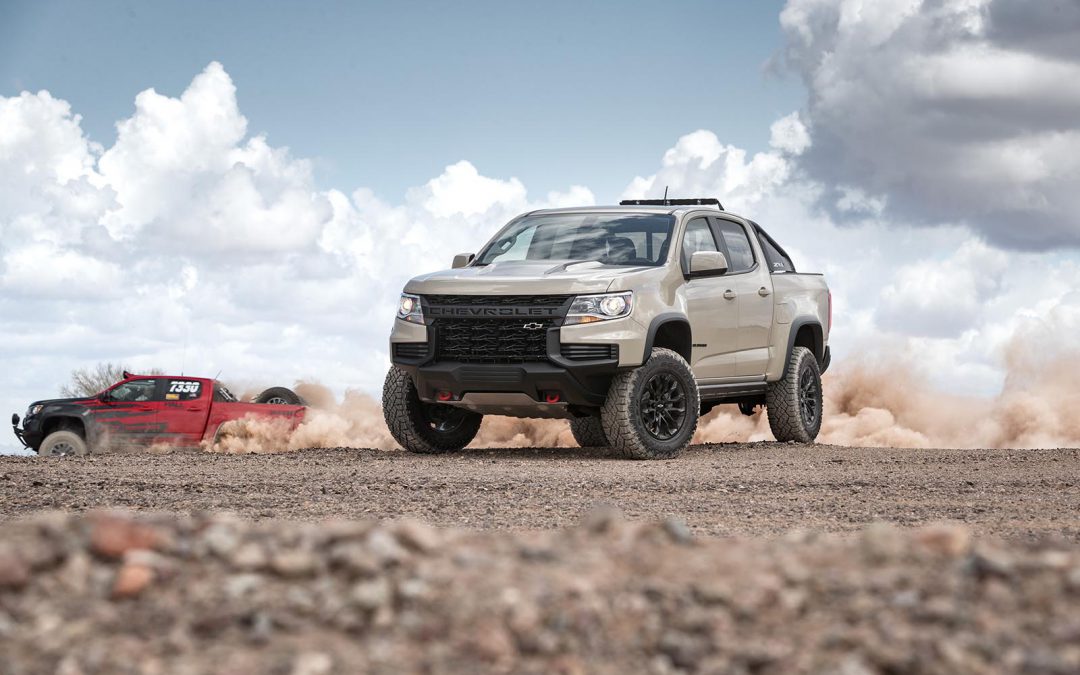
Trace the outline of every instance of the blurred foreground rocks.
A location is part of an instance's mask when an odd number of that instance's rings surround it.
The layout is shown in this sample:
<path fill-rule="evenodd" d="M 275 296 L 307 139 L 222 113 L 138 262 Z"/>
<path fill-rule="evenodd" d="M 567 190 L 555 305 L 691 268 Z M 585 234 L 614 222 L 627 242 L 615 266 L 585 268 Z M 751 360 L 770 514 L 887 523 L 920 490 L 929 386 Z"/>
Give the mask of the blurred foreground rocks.
<path fill-rule="evenodd" d="M 695 540 L 686 524 L 674 519 L 654 524 L 630 523 L 613 509 L 598 509 L 577 528 L 562 531 L 480 532 L 437 529 L 421 522 L 248 522 L 224 513 L 179 517 L 100 512 L 83 515 L 48 513 L 0 526 L 0 674 L 197 673 L 325 675 L 350 672 L 663 673 L 1080 673 L 1080 551 L 1068 544 L 1007 544 L 976 539 L 963 527 L 941 525 L 909 531 L 877 522 L 851 538 L 796 532 L 774 540 Z"/>

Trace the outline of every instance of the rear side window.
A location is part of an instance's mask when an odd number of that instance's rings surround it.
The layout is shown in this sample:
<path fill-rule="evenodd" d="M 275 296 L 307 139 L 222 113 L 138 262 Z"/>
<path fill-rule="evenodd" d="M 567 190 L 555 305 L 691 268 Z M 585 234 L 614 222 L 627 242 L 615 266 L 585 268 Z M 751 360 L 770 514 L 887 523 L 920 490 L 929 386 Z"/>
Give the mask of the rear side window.
<path fill-rule="evenodd" d="M 201 393 L 202 382 L 194 380 L 169 379 L 165 391 L 165 401 L 185 401 L 198 399 Z"/>
<path fill-rule="evenodd" d="M 731 221 L 717 219 L 717 226 L 728 252 L 730 273 L 738 273 L 750 270 L 754 265 L 754 255 L 749 240 L 743 227 Z"/>
<path fill-rule="evenodd" d="M 689 270 L 690 259 L 693 253 L 700 251 L 719 251 L 712 232 L 705 218 L 696 218 L 687 225 L 684 233 L 682 249 L 682 259 L 684 270 Z"/>
<path fill-rule="evenodd" d="M 772 242 L 768 236 L 761 233 L 759 239 L 770 271 L 779 273 L 782 272 L 795 272 L 795 268 L 791 260 L 779 250 L 777 246 Z"/>

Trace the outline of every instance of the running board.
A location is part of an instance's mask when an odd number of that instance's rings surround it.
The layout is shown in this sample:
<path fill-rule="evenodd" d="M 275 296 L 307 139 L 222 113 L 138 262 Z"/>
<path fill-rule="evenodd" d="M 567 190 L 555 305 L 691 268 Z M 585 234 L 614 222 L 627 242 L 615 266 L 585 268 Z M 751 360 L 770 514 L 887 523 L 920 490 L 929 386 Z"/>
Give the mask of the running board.
<path fill-rule="evenodd" d="M 765 394 L 767 389 L 767 382 L 742 382 L 740 383 L 730 383 L 699 385 L 700 400 L 708 402 L 730 400 Z"/>

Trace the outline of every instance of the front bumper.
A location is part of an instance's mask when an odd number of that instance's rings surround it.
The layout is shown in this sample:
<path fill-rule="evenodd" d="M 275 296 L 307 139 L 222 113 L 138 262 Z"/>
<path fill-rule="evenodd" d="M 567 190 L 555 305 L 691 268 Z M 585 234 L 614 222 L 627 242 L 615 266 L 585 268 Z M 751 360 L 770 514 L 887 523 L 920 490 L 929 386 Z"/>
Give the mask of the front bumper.
<path fill-rule="evenodd" d="M 30 417 L 23 420 L 23 428 L 19 429 L 19 420 L 18 415 L 12 415 L 12 421 L 13 433 L 23 446 L 36 451 L 43 439 L 39 420 L 35 417 Z"/>
<path fill-rule="evenodd" d="M 571 417 L 602 405 L 613 377 L 620 369 L 620 350 L 617 344 L 609 358 L 586 360 L 569 359 L 563 356 L 559 328 L 551 329 L 547 335 L 547 360 L 510 363 L 484 363 L 435 360 L 435 343 L 415 339 L 421 335 L 427 339 L 423 326 L 412 327 L 407 325 L 395 330 L 391 345 L 391 359 L 393 364 L 411 374 L 421 400 L 460 406 L 482 413 L 529 417 Z M 411 342 L 416 345 L 425 344 L 424 351 L 410 357 L 402 355 L 393 345 Z M 453 395 L 453 401 L 439 400 L 438 392 L 448 392 Z M 413 340 L 403 339 L 402 333 L 412 334 Z M 552 394 L 557 394 L 557 402 L 550 402 Z"/>

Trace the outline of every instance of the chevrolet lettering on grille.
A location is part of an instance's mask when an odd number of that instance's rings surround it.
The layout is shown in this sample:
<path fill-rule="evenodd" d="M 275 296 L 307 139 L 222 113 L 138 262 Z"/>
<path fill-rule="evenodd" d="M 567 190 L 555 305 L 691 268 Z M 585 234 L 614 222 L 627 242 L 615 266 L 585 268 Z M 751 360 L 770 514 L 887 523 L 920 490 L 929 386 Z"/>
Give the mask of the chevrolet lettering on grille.
<path fill-rule="evenodd" d="M 459 318 L 478 317 L 554 317 L 560 315 L 560 307 L 509 307 L 487 306 L 433 306 L 424 310 L 434 317 L 455 317 Z"/>

